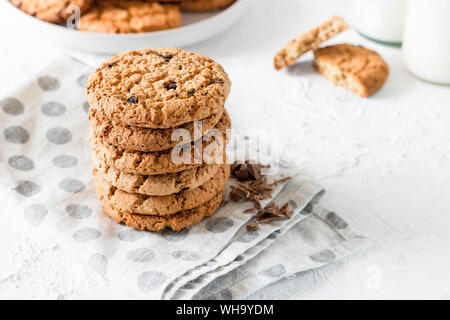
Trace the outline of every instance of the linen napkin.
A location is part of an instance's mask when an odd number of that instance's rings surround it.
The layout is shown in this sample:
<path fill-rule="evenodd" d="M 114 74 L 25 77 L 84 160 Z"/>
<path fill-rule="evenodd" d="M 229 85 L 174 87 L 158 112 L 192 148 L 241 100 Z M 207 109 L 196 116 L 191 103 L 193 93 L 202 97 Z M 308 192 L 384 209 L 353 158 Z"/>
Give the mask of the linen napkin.
<path fill-rule="evenodd" d="M 94 189 L 91 173 L 92 169 L 91 152 L 88 142 L 89 123 L 87 115 L 89 107 L 84 97 L 84 84 L 93 68 L 69 56 L 63 56 L 44 68 L 24 85 L 0 99 L 1 160 L 0 169 L 1 191 L 5 197 L 19 204 L 24 218 L 31 224 L 95 270 L 118 284 L 139 299 L 190 299 L 243 298 L 271 283 L 292 274 L 331 263 L 349 255 L 364 247 L 369 242 L 365 237 L 352 231 L 349 225 L 335 213 L 322 208 L 318 202 L 324 191 L 320 186 L 304 177 L 295 169 L 280 169 L 277 175 L 269 177 L 269 182 L 289 174 L 293 179 L 279 186 L 273 194 L 273 201 L 280 205 L 288 201 L 296 205 L 293 218 L 261 225 L 257 231 L 249 232 L 245 226 L 253 217 L 242 212 L 251 205 L 247 203 L 230 203 L 220 208 L 217 213 L 196 226 L 177 233 L 167 230 L 156 233 L 137 231 L 116 223 L 104 214 Z M 230 154 L 239 153 L 239 144 L 230 147 Z M 262 203 L 267 205 L 272 198 Z"/>

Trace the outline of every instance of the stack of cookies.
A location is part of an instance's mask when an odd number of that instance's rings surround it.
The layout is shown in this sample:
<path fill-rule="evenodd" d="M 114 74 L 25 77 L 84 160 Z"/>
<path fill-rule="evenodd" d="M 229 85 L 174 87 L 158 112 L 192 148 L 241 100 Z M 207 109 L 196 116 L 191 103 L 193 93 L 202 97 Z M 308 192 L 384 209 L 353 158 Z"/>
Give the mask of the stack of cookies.
<path fill-rule="evenodd" d="M 94 165 L 93 174 L 98 194 L 106 214 L 118 222 L 140 230 L 158 231 L 168 227 L 176 231 L 199 223 L 204 217 L 211 216 L 217 209 L 223 200 L 226 182 L 230 174 L 230 168 L 226 161 L 225 146 L 232 123 L 224 107 L 231 85 L 229 77 L 220 65 L 207 57 L 178 49 L 144 49 L 115 56 L 106 62 L 91 75 L 87 84 L 87 96 L 90 107 L 89 117 L 91 124 L 90 143 L 93 150 Z"/>

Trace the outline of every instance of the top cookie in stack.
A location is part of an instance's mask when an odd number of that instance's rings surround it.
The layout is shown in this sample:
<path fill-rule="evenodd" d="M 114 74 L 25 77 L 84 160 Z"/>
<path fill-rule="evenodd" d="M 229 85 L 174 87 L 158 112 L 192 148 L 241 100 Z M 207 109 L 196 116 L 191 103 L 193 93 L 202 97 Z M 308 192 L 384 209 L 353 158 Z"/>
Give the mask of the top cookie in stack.
<path fill-rule="evenodd" d="M 94 179 L 100 199 L 107 214 L 116 220 L 137 229 L 155 231 L 169 227 L 177 231 L 200 222 L 203 217 L 213 214 L 220 204 L 223 198 L 225 184 L 229 176 L 229 165 L 224 163 L 227 130 L 231 127 L 230 119 L 224 107 L 231 85 L 228 75 L 217 62 L 197 54 L 177 49 L 144 49 L 119 55 L 106 62 L 92 74 L 87 83 L 87 96 L 90 107 L 89 117 L 92 127 L 90 141 L 94 154 Z M 183 129 L 182 141 L 172 141 L 172 135 Z M 181 162 L 173 157 L 181 153 L 188 154 Z"/>

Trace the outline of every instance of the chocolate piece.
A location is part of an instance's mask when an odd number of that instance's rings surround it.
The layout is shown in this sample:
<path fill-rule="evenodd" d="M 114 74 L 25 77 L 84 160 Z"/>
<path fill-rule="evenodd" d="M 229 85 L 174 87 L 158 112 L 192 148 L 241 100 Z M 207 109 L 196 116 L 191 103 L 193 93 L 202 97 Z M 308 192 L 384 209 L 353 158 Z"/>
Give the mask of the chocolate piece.
<path fill-rule="evenodd" d="M 292 216 L 293 210 L 287 202 L 281 209 L 273 202 L 272 202 L 266 206 L 260 213 L 256 215 L 256 218 L 257 222 L 262 223 L 266 223 L 284 218 L 285 217 L 289 218 Z"/>
<path fill-rule="evenodd" d="M 285 216 L 290 219 L 294 211 L 294 210 L 288 202 L 281 207 L 280 212 Z"/>
<path fill-rule="evenodd" d="M 249 232 L 252 232 L 258 230 L 259 227 L 257 223 L 253 222 L 248 224 L 247 223 L 246 227 Z"/>
<path fill-rule="evenodd" d="M 253 207 L 248 209 L 247 209 L 242 212 L 246 214 L 252 213 L 256 211 L 257 211 L 257 209 Z"/>
<path fill-rule="evenodd" d="M 188 96 L 192 97 L 192 95 L 193 97 L 195 93 L 195 89 L 193 89 L 188 92 Z"/>
<path fill-rule="evenodd" d="M 265 167 L 259 164 L 252 164 L 247 162 L 244 164 L 236 164 L 232 165 L 231 170 L 233 176 L 235 177 L 240 181 L 256 180 L 260 180 L 261 178 L 261 168 Z"/>

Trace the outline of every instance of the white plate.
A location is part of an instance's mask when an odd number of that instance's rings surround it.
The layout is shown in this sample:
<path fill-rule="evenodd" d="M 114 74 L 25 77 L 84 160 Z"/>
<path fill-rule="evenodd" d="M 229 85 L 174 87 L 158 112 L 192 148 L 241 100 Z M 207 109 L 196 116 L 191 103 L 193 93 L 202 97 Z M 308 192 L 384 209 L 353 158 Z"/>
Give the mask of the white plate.
<path fill-rule="evenodd" d="M 15 7 L 7 0 L 1 1 L 0 11 L 13 18 L 14 23 L 20 23 L 31 35 L 43 40 L 49 41 L 71 50 L 75 50 L 92 53 L 113 54 L 141 48 L 160 47 L 183 47 L 209 38 L 225 30 L 234 24 L 238 20 L 242 13 L 247 2 L 246 0 L 239 0 L 231 6 L 221 11 L 195 14 L 183 13 L 183 26 L 179 28 L 169 30 L 136 34 L 106 34 L 80 31 L 42 21 L 24 13 Z"/>

